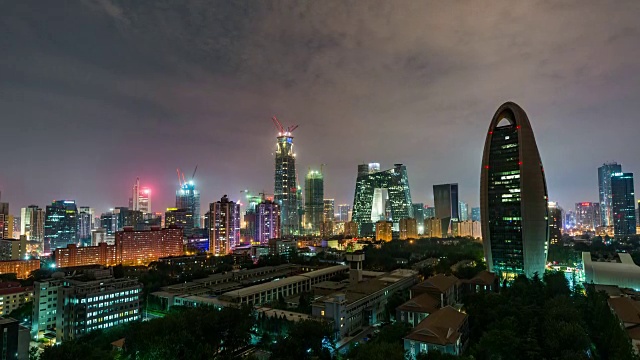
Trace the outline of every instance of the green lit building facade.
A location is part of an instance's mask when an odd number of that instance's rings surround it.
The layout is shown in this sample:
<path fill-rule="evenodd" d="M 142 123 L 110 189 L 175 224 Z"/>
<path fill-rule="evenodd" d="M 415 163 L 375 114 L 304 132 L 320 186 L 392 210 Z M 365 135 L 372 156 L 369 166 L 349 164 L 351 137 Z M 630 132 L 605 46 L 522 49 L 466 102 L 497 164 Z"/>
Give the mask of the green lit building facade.
<path fill-rule="evenodd" d="M 304 227 L 306 234 L 318 235 L 323 222 L 324 198 L 324 186 L 323 175 L 320 171 L 310 170 L 305 178 L 305 188 Z"/>
<path fill-rule="evenodd" d="M 280 206 L 281 222 L 281 236 L 298 235 L 301 221 L 302 203 L 299 198 L 300 193 L 297 181 L 297 176 L 295 164 L 295 154 L 293 148 L 293 138 L 290 132 L 281 133 L 277 138 L 277 147 L 275 155 L 275 170 L 274 201 Z"/>
<path fill-rule="evenodd" d="M 544 172 L 532 129 L 527 116 L 523 109 L 514 103 L 509 102 L 502 105 L 495 114 L 491 123 L 485 144 L 481 174 L 481 219 L 485 256 L 489 270 L 498 274 L 502 278 L 511 279 L 523 274 L 531 278 L 535 273 L 543 275 L 548 251 L 549 228 L 548 197 Z"/>
<path fill-rule="evenodd" d="M 378 166 L 363 164 L 358 166 L 358 177 L 356 183 L 353 208 L 352 219 L 357 224 L 360 236 L 373 236 L 375 232 L 375 223 L 380 220 L 388 220 L 393 222 L 394 228 L 398 228 L 399 220 L 405 218 L 414 218 L 414 215 L 406 166 L 402 164 L 395 164 L 392 169 L 380 171 Z"/>

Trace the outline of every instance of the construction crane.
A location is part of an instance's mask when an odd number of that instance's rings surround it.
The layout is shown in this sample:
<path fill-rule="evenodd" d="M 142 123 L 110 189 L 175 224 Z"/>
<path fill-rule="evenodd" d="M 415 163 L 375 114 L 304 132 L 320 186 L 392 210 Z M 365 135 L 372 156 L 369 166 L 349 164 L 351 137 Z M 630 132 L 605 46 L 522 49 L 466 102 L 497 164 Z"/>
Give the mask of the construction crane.
<path fill-rule="evenodd" d="M 193 181 L 195 177 L 196 172 L 198 167 L 198 165 L 196 165 L 196 166 L 192 175 L 192 176 L 191 180 Z"/>
<path fill-rule="evenodd" d="M 299 127 L 299 125 L 295 125 L 285 128 L 275 115 L 271 118 L 274 124 L 278 130 L 280 136 L 285 135 L 290 136 L 290 135 L 293 131 Z"/>

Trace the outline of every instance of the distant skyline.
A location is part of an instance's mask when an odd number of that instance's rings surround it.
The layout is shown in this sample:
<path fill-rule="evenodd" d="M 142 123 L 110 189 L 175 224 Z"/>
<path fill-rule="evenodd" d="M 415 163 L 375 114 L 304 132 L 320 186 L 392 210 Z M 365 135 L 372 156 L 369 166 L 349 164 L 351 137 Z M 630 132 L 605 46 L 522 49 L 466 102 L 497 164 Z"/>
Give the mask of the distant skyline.
<path fill-rule="evenodd" d="M 598 201 L 598 166 L 614 160 L 640 178 L 640 91 L 640 24 L 637 19 L 640 1 L 619 1 L 614 4 L 597 1 L 529 2 L 417 1 L 400 3 L 384 1 L 263 2 L 189 1 L 130 2 L 123 0 L 86 0 L 59 5 L 54 2 L 30 1 L 0 2 L 0 80 L 0 142 L 3 146 L 0 191 L 12 214 L 31 204 L 43 207 L 55 200 L 70 199 L 99 213 L 118 206 L 127 206 L 136 177 L 152 191 L 152 210 L 163 212 L 175 203 L 178 167 L 189 177 L 198 164 L 196 180 L 203 208 L 227 194 L 233 201 L 242 197 L 241 190 L 273 193 L 276 134 L 270 117 L 276 114 L 285 126 L 300 124 L 294 135 L 298 180 L 302 186 L 307 169 L 324 167 L 324 196 L 352 206 L 358 163 L 378 162 L 384 170 L 398 163 L 406 164 L 413 201 L 433 205 L 432 185 L 458 182 L 461 200 L 476 208 L 479 203 L 480 172 L 483 142 L 495 109 L 507 100 L 520 104 L 529 116 L 544 165 L 550 199 L 570 211 L 578 201 Z"/>

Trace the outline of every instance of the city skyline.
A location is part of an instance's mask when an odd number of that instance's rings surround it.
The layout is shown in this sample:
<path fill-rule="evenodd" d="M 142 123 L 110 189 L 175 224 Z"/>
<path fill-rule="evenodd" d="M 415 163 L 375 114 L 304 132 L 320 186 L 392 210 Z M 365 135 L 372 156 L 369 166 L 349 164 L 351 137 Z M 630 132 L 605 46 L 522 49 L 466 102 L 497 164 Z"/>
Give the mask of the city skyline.
<path fill-rule="evenodd" d="M 271 192 L 273 172 L 274 132 L 269 119 L 275 113 L 288 123 L 301 125 L 295 134 L 298 170 L 316 164 L 325 164 L 325 195 L 341 203 L 353 204 L 354 165 L 377 160 L 387 168 L 397 161 L 408 166 L 413 201 L 433 205 L 431 189 L 434 184 L 459 183 L 461 200 L 477 208 L 481 152 L 485 122 L 496 104 L 512 100 L 523 106 L 532 118 L 542 159 L 549 173 L 549 198 L 569 210 L 575 202 L 598 202 L 597 168 L 607 161 L 618 161 L 626 172 L 640 172 L 639 147 L 633 136 L 640 130 L 635 114 L 640 111 L 637 95 L 631 91 L 640 83 L 639 65 L 627 60 L 640 53 L 634 34 L 639 32 L 632 1 L 611 8 L 596 2 L 581 2 L 579 8 L 560 5 L 498 4 L 491 10 L 468 4 L 415 4 L 415 8 L 397 8 L 383 3 L 380 11 L 359 3 L 335 3 L 332 11 L 324 11 L 315 4 L 268 7 L 258 4 L 221 4 L 221 13 L 204 11 L 198 23 L 203 33 L 194 35 L 184 24 L 195 19 L 166 20 L 178 10 L 173 5 L 161 10 L 134 3 L 125 10 L 119 2 L 102 1 L 70 5 L 69 10 L 42 3 L 42 11 L 23 16 L 22 5 L 2 4 L 0 10 L 17 22 L 1 21 L 13 36 L 1 39 L 0 45 L 13 55 L 1 61 L 0 106 L 4 109 L 2 140 L 6 147 L 5 170 L 0 176 L 1 201 L 10 203 L 10 213 L 18 216 L 21 208 L 34 204 L 43 207 L 59 199 L 74 199 L 79 206 L 94 207 L 96 214 L 127 204 L 135 177 L 152 190 L 154 210 L 160 212 L 171 206 L 176 186 L 174 169 L 200 167 L 196 181 L 205 205 L 227 194 L 235 201 L 243 189 Z M 343 17 L 332 18 L 332 14 L 358 12 L 363 32 Z M 457 13 L 470 14 L 464 24 L 442 21 Z M 501 20 L 505 14 L 516 23 L 509 33 L 503 33 Z M 149 31 L 154 22 L 170 25 L 179 31 Z M 208 45 L 210 39 L 222 38 L 233 45 Z M 68 10 L 78 17 L 54 16 Z M 315 20 L 309 23 L 301 13 L 312 14 Z M 545 34 L 537 35 L 526 30 L 535 27 Z M 184 5 L 199 10 L 197 3 Z M 45 34 L 57 33 L 55 41 Z M 615 138 L 613 145 L 602 138 Z"/>

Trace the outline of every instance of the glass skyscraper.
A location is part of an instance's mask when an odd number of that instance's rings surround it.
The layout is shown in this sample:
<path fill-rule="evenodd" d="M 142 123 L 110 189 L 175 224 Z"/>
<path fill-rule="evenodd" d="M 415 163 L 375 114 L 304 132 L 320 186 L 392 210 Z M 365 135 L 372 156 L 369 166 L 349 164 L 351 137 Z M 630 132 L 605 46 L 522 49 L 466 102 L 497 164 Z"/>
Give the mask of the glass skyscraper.
<path fill-rule="evenodd" d="M 78 241 L 78 212 L 75 201 L 55 201 L 50 205 L 46 206 L 46 212 L 44 226 L 44 252 L 48 254 L 52 253 L 56 248 L 63 248 L 70 244 L 76 244 Z"/>
<path fill-rule="evenodd" d="M 511 279 L 523 274 L 530 278 L 536 273 L 540 275 L 544 274 L 548 250 L 549 228 L 548 198 L 544 171 L 529 119 L 523 109 L 514 103 L 508 102 L 499 107 L 491 122 L 485 143 L 481 173 L 481 187 L 480 191 L 481 223 L 485 256 L 489 270 L 498 274 L 501 278 Z"/>
<path fill-rule="evenodd" d="M 184 230 L 185 236 L 192 234 L 194 228 L 200 228 L 200 194 L 192 181 L 190 181 L 183 184 L 176 192 L 176 209 L 185 209 L 191 218 L 192 224 L 186 224 Z"/>
<path fill-rule="evenodd" d="M 607 163 L 598 168 L 598 173 L 599 195 L 601 223 L 602 226 L 613 226 L 612 194 L 611 191 L 611 178 L 613 174 L 621 173 L 622 169 L 621 165 L 615 162 Z"/>
<path fill-rule="evenodd" d="M 295 164 L 295 154 L 293 148 L 293 137 L 290 132 L 280 132 L 277 138 L 277 147 L 275 155 L 274 200 L 280 206 L 281 218 L 281 236 L 295 235 L 299 234 L 300 218 L 300 203 L 298 196 L 298 189 L 297 176 Z"/>
<path fill-rule="evenodd" d="M 635 205 L 634 182 L 632 173 L 614 173 L 611 178 L 611 199 L 613 218 L 614 233 L 616 238 L 622 238 L 636 234 L 636 218 Z"/>
<path fill-rule="evenodd" d="M 471 220 L 474 221 L 480 221 L 481 219 L 480 213 L 480 209 L 479 207 L 475 207 L 471 209 Z"/>
<path fill-rule="evenodd" d="M 305 204 L 304 217 L 305 221 L 304 228 L 308 234 L 319 235 L 323 220 L 324 202 L 324 190 L 323 175 L 320 171 L 310 170 L 305 177 Z"/>
<path fill-rule="evenodd" d="M 373 236 L 375 232 L 375 223 L 380 220 L 391 220 L 396 228 L 399 224 L 399 220 L 403 218 L 414 218 L 413 210 L 406 166 L 402 164 L 395 164 L 392 169 L 380 171 L 377 163 L 359 165 L 354 198 L 352 221 L 358 224 L 359 234 L 363 236 Z"/>
<path fill-rule="evenodd" d="M 458 184 L 442 184 L 440 185 L 434 185 L 433 188 L 435 211 L 435 217 L 441 220 L 442 224 L 441 227 L 443 232 L 442 236 L 445 237 L 450 233 L 452 233 L 451 223 L 455 221 L 459 221 L 459 211 L 458 188 Z"/>

